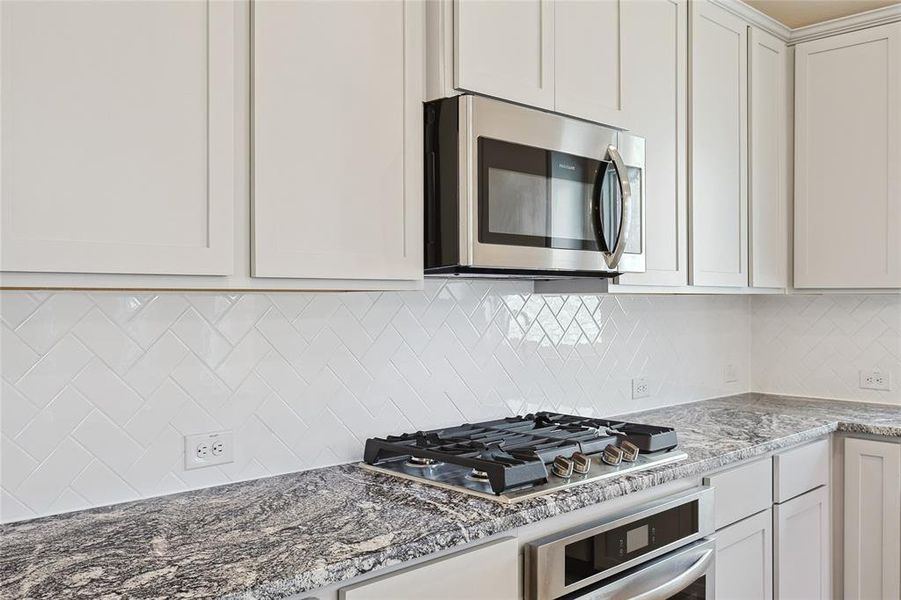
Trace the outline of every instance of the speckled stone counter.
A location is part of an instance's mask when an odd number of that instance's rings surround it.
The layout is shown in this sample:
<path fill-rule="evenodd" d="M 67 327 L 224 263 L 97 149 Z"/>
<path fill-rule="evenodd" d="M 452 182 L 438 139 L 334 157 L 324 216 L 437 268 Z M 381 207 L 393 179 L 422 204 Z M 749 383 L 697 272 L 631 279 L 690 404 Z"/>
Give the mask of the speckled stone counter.
<path fill-rule="evenodd" d="M 630 419 L 677 427 L 685 461 L 572 489 L 519 504 L 506 505 L 366 471 L 355 465 L 332 467 L 0 526 L 0 594 L 4 598 L 221 598 L 276 599 L 323 586 L 613 498 L 803 442 L 836 430 L 901 437 L 901 407 L 747 394 L 636 413 Z"/>

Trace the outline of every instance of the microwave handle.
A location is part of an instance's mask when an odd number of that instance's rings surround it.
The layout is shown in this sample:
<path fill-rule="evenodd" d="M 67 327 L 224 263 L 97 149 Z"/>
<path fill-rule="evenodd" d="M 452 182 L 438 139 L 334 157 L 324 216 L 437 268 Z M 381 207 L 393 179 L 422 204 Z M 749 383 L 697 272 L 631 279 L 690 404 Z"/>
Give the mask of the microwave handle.
<path fill-rule="evenodd" d="M 715 556 L 714 548 L 708 548 L 701 554 L 699 558 L 686 569 L 680 571 L 672 578 L 648 590 L 640 575 L 641 571 L 621 582 L 622 585 L 617 585 L 615 590 L 601 588 L 578 598 L 577 600 L 665 600 L 684 590 L 701 577 L 707 575 Z M 665 560 L 659 564 L 649 568 L 645 572 L 645 576 L 650 575 L 649 571 L 656 567 L 662 570 L 673 568 Z"/>
<path fill-rule="evenodd" d="M 620 154 L 615 146 L 611 145 L 607 149 L 607 155 L 613 163 L 620 189 L 623 209 L 619 229 L 619 233 L 616 246 L 611 252 L 604 239 L 600 218 L 601 211 L 600 202 L 601 195 L 600 190 L 596 190 L 593 200 L 595 234 L 598 239 L 598 245 L 602 250 L 605 261 L 609 269 L 616 269 L 626 246 L 628 233 L 630 229 L 632 213 L 631 187 L 629 182 L 627 170 Z M 599 175 L 598 185 L 602 185 L 602 179 Z"/>

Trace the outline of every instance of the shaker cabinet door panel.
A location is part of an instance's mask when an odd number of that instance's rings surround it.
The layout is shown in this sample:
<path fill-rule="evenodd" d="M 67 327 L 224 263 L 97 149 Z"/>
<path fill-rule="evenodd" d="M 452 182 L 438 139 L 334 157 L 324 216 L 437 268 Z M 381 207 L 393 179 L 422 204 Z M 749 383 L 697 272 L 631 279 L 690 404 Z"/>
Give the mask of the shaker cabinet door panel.
<path fill-rule="evenodd" d="M 690 180 L 692 285 L 743 287 L 748 286 L 747 191 L 747 24 L 724 9 L 702 0 L 691 2 L 691 117 Z"/>
<path fill-rule="evenodd" d="M 772 510 L 768 509 L 716 532 L 716 597 L 726 600 L 772 600 L 773 594 L 772 561 L 773 557 L 772 538 Z"/>
<path fill-rule="evenodd" d="M 750 72 L 749 107 L 749 149 L 750 267 L 750 285 L 754 287 L 783 288 L 787 286 L 787 216 L 787 132 L 786 111 L 788 98 L 786 90 L 787 67 L 786 44 L 773 36 L 753 27 L 750 32 L 749 68 Z"/>
<path fill-rule="evenodd" d="M 555 8 L 553 0 L 454 0 L 455 62 L 455 88 L 549 109 L 554 109 L 555 54 L 554 25 Z"/>
<path fill-rule="evenodd" d="M 688 2 L 684 0 L 649 0 L 640 2 L 624 2 L 622 6 L 624 99 L 632 133 L 646 139 L 645 179 L 645 235 L 642 241 L 646 260 L 646 272 L 620 276 L 618 283 L 657 286 L 685 286 L 688 282 L 688 234 L 686 137 L 687 53 Z"/>
<path fill-rule="evenodd" d="M 801 288 L 901 288 L 901 114 L 901 22 L 798 44 L 795 48 L 795 151 L 794 286 Z"/>
<path fill-rule="evenodd" d="M 253 3 L 253 275 L 259 277 L 404 280 L 422 278 L 422 128 L 424 4 L 397 0 L 365 2 L 320 2 L 300 0 L 258 0 Z"/>
<path fill-rule="evenodd" d="M 2 236 L 0 267 L 3 271 L 81 273 L 189 274 L 199 275 L 230 274 L 233 266 L 235 45 L 235 4 L 230 2 L 41 2 L 11 0 L 0 3 L 0 93 Z"/>
<path fill-rule="evenodd" d="M 844 598 L 851 600 L 865 600 L 873 598 L 901 598 L 901 444 L 857 439 L 846 439 L 844 458 Z"/>
<path fill-rule="evenodd" d="M 831 516 L 828 487 L 823 486 L 786 502 L 774 505 L 775 541 L 775 598 L 785 600 L 825 600 L 830 597 L 832 555 L 830 537 Z"/>
<path fill-rule="evenodd" d="M 597 2 L 581 0 L 554 0 L 555 42 L 555 111 L 614 126 L 623 127 L 624 91 L 623 53 L 621 47 L 629 34 L 623 30 L 624 11 L 629 9 L 629 1 L 609 0 Z M 648 34 L 645 42 L 654 38 Z"/>

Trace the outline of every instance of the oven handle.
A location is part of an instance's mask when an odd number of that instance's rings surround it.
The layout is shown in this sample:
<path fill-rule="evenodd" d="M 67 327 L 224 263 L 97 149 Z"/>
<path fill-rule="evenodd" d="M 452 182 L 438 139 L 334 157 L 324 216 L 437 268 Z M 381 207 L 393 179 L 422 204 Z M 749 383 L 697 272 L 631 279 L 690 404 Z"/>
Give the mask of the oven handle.
<path fill-rule="evenodd" d="M 693 565 L 669 581 L 649 590 L 634 595 L 634 591 L 624 590 L 631 600 L 664 600 L 685 589 L 700 577 L 707 572 L 714 558 L 714 549 L 708 549 L 703 554 Z"/>
<path fill-rule="evenodd" d="M 687 550 L 678 550 L 642 568 L 638 568 L 628 576 L 579 596 L 576 600 L 664 600 L 687 588 L 702 577 L 713 578 L 712 568 L 715 560 L 715 547 L 712 539 L 691 547 Z M 688 566 L 684 568 L 685 561 L 680 559 L 680 555 L 687 558 L 686 554 L 700 555 Z M 674 572 L 674 577 L 662 583 L 658 583 L 662 577 Z M 648 590 L 649 584 L 654 586 Z M 708 586 L 712 585 L 709 581 Z"/>
<path fill-rule="evenodd" d="M 632 200 L 631 188 L 626 167 L 619 152 L 615 146 L 611 145 L 607 148 L 606 156 L 612 161 L 619 185 L 622 204 L 622 213 L 619 226 L 616 246 L 611 252 L 604 237 L 601 215 L 601 196 L 600 189 L 603 184 L 603 173 L 599 172 L 593 196 L 593 223 L 598 244 L 601 250 L 608 268 L 616 269 L 624 252 L 631 223 L 632 213 Z"/>

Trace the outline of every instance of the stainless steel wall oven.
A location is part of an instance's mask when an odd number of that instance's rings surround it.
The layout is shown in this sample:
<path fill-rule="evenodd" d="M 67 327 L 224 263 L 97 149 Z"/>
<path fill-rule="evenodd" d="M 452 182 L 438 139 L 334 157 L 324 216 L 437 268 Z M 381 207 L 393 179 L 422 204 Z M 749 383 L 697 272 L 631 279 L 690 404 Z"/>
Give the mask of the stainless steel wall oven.
<path fill-rule="evenodd" d="M 699 490 L 658 501 L 635 511 L 596 525 L 577 528 L 537 540 L 526 547 L 526 599 L 531 600 L 665 600 L 669 599 L 694 600 L 715 598 L 715 541 L 709 537 L 714 533 L 713 488 L 704 488 Z"/>
<path fill-rule="evenodd" d="M 537 277 L 612 276 L 622 272 L 644 272 L 644 139 L 596 124 L 478 96 L 464 95 L 425 104 L 425 269 L 427 275 L 476 275 Z"/>

